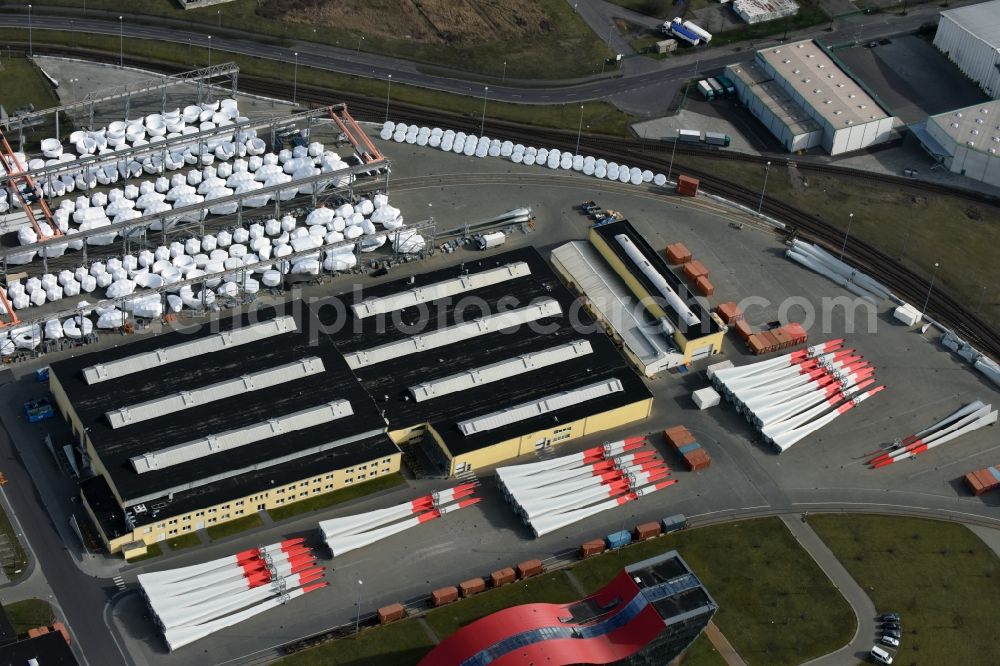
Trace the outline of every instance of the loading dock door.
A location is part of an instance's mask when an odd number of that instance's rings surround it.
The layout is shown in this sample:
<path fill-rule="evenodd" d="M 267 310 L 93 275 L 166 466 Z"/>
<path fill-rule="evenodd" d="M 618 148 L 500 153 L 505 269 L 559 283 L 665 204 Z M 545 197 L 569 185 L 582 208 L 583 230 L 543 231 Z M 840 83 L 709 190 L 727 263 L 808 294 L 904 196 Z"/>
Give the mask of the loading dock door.
<path fill-rule="evenodd" d="M 697 349 L 691 356 L 690 359 L 692 362 L 709 357 L 713 350 L 714 346 L 710 344 Z"/>

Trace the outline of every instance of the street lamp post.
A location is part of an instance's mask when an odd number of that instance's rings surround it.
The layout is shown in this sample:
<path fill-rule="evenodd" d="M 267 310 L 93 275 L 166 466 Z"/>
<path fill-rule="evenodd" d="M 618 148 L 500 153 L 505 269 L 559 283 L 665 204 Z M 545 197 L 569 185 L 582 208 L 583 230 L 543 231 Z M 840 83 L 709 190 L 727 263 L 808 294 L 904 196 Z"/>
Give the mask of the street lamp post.
<path fill-rule="evenodd" d="M 355 633 L 357 634 L 359 630 L 360 620 L 361 604 L 363 584 L 363 581 L 359 579 L 358 582 L 359 587 L 357 608 L 356 623 Z"/>
<path fill-rule="evenodd" d="M 119 15 L 120 31 L 120 60 L 119 64 L 121 68 L 123 65 L 123 16 Z"/>
<path fill-rule="evenodd" d="M 218 28 L 221 29 L 221 10 L 217 10 Z"/>
<path fill-rule="evenodd" d="M 579 155 L 582 128 L 583 122 L 584 105 L 580 105 L 580 117 L 578 129 L 578 135 L 576 145 L 575 155 Z"/>
<path fill-rule="evenodd" d="M 932 279 L 929 285 L 928 291 L 925 300 L 921 313 L 922 317 L 926 317 L 927 308 L 929 304 L 929 301 L 936 277 L 936 274 L 939 267 L 939 263 L 935 261 L 934 267 L 934 271 L 932 275 Z"/>
<path fill-rule="evenodd" d="M 503 69 L 502 82 L 506 81 L 505 80 L 506 74 L 507 62 L 505 59 L 503 62 Z"/>
<path fill-rule="evenodd" d="M 297 100 L 297 77 L 298 57 L 298 53 L 294 51 L 293 87 L 293 104 L 296 104 Z"/>
<path fill-rule="evenodd" d="M 484 86 L 484 92 L 483 105 L 482 118 L 480 136 L 483 136 L 484 132 L 486 107 L 488 91 L 488 86 Z"/>
<path fill-rule="evenodd" d="M 356 54 L 356 56 L 359 56 L 361 43 L 365 38 L 364 36 L 360 36 L 357 43 Z"/>
<path fill-rule="evenodd" d="M 212 44 L 212 35 L 207 36 L 208 44 L 208 67 L 211 68 Z"/>
<path fill-rule="evenodd" d="M 666 179 L 669 183 L 672 173 L 672 167 L 676 150 L 677 143 L 679 136 L 675 135 L 672 149 L 671 156 L 668 168 L 668 173 Z"/>
<path fill-rule="evenodd" d="M 32 28 L 32 15 L 31 11 L 32 9 L 32 5 L 28 3 L 28 12 L 29 34 L 29 56 L 33 58 L 33 51 Z"/>
<path fill-rule="evenodd" d="M 388 123 L 389 115 L 390 102 L 391 86 L 392 76 L 390 73 L 388 76 L 387 90 L 386 103 L 386 115 L 385 119 Z"/>
<path fill-rule="evenodd" d="M 766 164 L 764 180 L 760 199 L 757 213 L 760 215 L 762 211 L 762 207 L 765 194 L 768 175 L 771 163 L 769 160 Z"/>
<path fill-rule="evenodd" d="M 850 212 L 849 217 L 849 222 L 840 253 L 839 259 L 843 261 L 843 256 L 845 251 L 848 240 L 849 235 L 853 221 L 854 214 Z"/>

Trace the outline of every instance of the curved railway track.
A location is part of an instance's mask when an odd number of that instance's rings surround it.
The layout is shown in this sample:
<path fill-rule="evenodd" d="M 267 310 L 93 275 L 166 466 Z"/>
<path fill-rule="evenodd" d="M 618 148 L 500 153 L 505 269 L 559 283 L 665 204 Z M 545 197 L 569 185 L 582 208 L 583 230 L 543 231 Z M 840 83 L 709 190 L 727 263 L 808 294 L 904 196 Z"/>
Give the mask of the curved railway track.
<path fill-rule="evenodd" d="M 882 281 L 906 301 L 922 303 L 930 286 L 926 278 L 877 248 L 855 237 L 851 239 L 844 256 L 860 269 Z M 901 177 L 864 172 L 839 166 L 798 159 L 794 162 L 800 170 L 855 180 L 862 186 L 873 183 L 916 194 L 949 196 L 997 209 L 1000 200 L 989 195 Z M 1000 333 L 937 284 L 931 293 L 927 311 L 985 352 L 1000 359 Z M 672 145 L 605 136 L 585 135 L 580 138 L 580 151 L 657 172 L 666 172 Z M 772 198 L 764 198 L 763 212 L 787 223 L 787 233 L 818 243 L 838 253 L 844 237 L 843 232 L 806 211 Z M 487 134 L 528 144 L 575 151 L 577 139 L 576 132 L 542 128 L 487 118 Z M 379 122 L 385 118 L 385 102 L 348 92 L 300 84 L 297 88 L 297 97 L 302 104 L 321 105 L 334 101 L 347 103 L 353 115 L 360 120 Z M 481 119 L 398 102 L 391 104 L 391 117 L 399 121 L 442 126 L 477 134 Z M 704 189 L 752 208 L 758 205 L 760 193 L 706 171 L 684 165 L 682 171 L 700 179 Z M 695 146 L 677 145 L 677 155 L 710 156 L 714 159 L 761 164 L 767 161 L 789 160 L 787 155 L 744 155 Z M 239 87 L 243 92 L 288 99 L 293 88 L 289 83 L 241 74 Z M 100 62 L 116 62 L 118 56 L 87 49 L 35 44 L 35 53 L 68 57 L 81 57 Z M 129 57 L 126 64 L 166 73 L 175 73 L 185 69 L 177 65 L 148 59 Z"/>

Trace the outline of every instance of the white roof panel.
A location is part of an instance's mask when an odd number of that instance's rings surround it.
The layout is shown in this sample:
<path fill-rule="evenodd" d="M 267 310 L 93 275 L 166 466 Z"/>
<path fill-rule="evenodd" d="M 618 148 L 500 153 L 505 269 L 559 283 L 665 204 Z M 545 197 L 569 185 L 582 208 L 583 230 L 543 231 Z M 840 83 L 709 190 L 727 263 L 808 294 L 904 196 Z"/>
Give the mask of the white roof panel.
<path fill-rule="evenodd" d="M 321 358 L 315 357 L 307 357 L 295 362 L 190 390 L 183 391 L 152 400 L 107 412 L 106 416 L 113 429 L 123 427 L 161 416 L 178 412 L 188 408 L 254 391 L 265 389 L 323 372 L 325 368 Z"/>
<path fill-rule="evenodd" d="M 293 316 L 282 316 L 271 320 L 202 337 L 186 342 L 148 352 L 141 353 L 88 367 L 83 370 L 84 377 L 88 384 L 94 384 L 162 366 L 172 362 L 215 352 L 297 330 Z"/>
<path fill-rule="evenodd" d="M 280 416 L 241 428 L 212 435 L 180 444 L 161 450 L 132 457 L 131 462 L 139 474 L 195 460 L 217 453 L 234 449 L 286 433 L 313 427 L 354 414 L 352 407 L 348 400 L 337 400 L 293 413 Z"/>
<path fill-rule="evenodd" d="M 547 317 L 559 315 L 562 311 L 558 301 L 549 298 L 525 307 L 493 314 L 476 320 L 457 324 L 427 333 L 384 344 L 365 350 L 349 353 L 344 356 L 352 370 L 372 365 L 405 355 L 433 349 L 464 341 L 507 328 L 521 325 Z"/>
<path fill-rule="evenodd" d="M 560 393 L 458 423 L 458 426 L 462 433 L 466 436 L 494 429 L 602 397 L 625 390 L 619 379 L 613 378 L 608 380 Z"/>
<path fill-rule="evenodd" d="M 418 402 L 465 390 L 481 385 L 499 381 L 531 371 L 561 363 L 571 359 L 592 353 L 592 348 L 588 340 L 577 340 L 562 345 L 508 359 L 416 385 L 409 388 L 411 395 Z"/>
<path fill-rule="evenodd" d="M 526 262 L 517 262 L 508 265 L 458 277 L 429 285 L 416 287 L 404 292 L 364 300 L 351 306 L 356 317 L 360 319 L 390 312 L 447 297 L 456 295 L 529 275 L 532 271 Z"/>
<path fill-rule="evenodd" d="M 993 48 L 1000 49 L 1000 0 L 994 0 L 990 2 L 982 2 L 941 12 L 941 15 L 961 26 L 970 33 L 989 44 Z"/>

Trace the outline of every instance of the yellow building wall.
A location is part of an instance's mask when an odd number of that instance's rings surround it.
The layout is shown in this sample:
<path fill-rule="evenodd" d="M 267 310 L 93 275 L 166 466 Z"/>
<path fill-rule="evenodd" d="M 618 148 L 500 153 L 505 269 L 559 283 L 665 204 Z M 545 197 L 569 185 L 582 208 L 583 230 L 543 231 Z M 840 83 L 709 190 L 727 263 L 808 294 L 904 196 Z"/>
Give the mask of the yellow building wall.
<path fill-rule="evenodd" d="M 674 317 L 667 316 L 665 310 L 657 304 L 653 296 L 643 286 L 630 270 L 619 258 L 592 226 L 588 236 L 591 243 L 612 268 L 626 284 L 633 293 L 644 305 L 651 315 L 657 318 L 666 318 L 673 321 Z M 720 327 L 718 332 L 689 340 L 675 327 L 673 335 L 675 343 L 684 356 L 684 363 L 690 362 L 693 354 L 701 350 L 708 345 L 713 345 L 713 355 L 721 352 L 726 328 L 721 321 L 716 320 Z"/>
<path fill-rule="evenodd" d="M 124 545 L 139 540 L 149 545 L 200 529 L 207 528 L 254 514 L 261 510 L 270 510 L 315 496 L 331 492 L 373 479 L 400 472 L 401 454 L 397 452 L 385 457 L 358 464 L 349 468 L 333 470 L 311 477 L 211 506 L 172 516 L 164 516 L 154 523 L 139 526 L 130 533 L 106 542 L 111 553 L 119 552 Z M 94 518 L 88 506 L 88 513 Z"/>
<path fill-rule="evenodd" d="M 507 460 L 534 452 L 539 443 L 555 446 L 588 435 L 615 428 L 648 418 L 652 407 L 652 398 L 647 398 L 640 401 L 602 412 L 567 423 L 560 424 L 548 429 L 538 431 L 516 438 L 509 439 L 475 451 L 452 457 L 451 475 L 466 464 L 473 470 L 494 465 Z"/>

